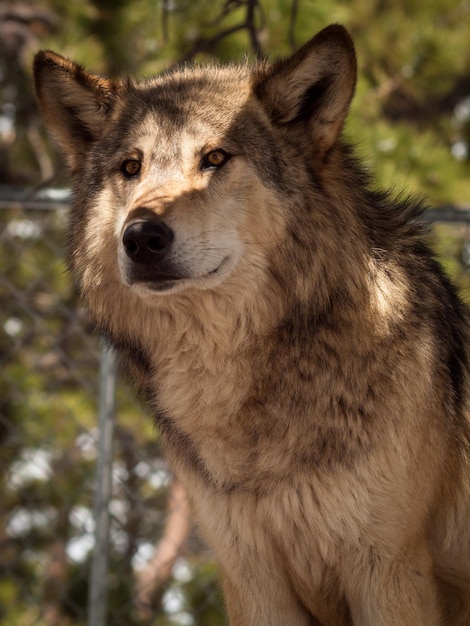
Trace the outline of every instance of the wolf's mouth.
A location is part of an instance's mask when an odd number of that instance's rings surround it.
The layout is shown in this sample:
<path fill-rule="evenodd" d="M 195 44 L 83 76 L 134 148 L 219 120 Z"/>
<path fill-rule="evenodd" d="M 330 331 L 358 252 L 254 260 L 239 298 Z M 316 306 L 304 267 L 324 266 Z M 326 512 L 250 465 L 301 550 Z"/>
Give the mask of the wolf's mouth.
<path fill-rule="evenodd" d="M 230 256 L 225 256 L 217 267 L 208 273 L 206 276 L 213 276 L 221 272 L 228 264 L 230 260 Z"/>
<path fill-rule="evenodd" d="M 201 275 L 193 275 L 189 272 L 177 270 L 173 267 L 169 266 L 165 268 L 161 267 L 157 270 L 153 268 L 142 266 L 132 266 L 127 268 L 126 277 L 126 282 L 131 286 L 142 286 L 146 291 L 161 292 L 168 292 L 177 290 L 188 287 L 193 287 L 206 288 L 212 286 L 214 280 L 217 280 L 224 272 L 230 263 L 230 256 L 226 255 L 222 260 L 215 268 Z"/>

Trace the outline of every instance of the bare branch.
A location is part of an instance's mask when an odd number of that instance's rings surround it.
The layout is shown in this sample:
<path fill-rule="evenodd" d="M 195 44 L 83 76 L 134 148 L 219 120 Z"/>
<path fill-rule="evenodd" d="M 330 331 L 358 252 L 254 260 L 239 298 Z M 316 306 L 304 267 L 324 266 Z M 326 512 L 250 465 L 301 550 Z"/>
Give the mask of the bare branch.
<path fill-rule="evenodd" d="M 230 13 L 243 7 L 246 7 L 246 11 L 245 20 L 241 23 L 223 30 L 210 37 L 200 37 L 195 41 L 190 49 L 181 60 L 180 63 L 186 63 L 192 61 L 197 54 L 205 52 L 209 52 L 222 40 L 239 31 L 246 30 L 248 34 L 251 48 L 258 59 L 266 58 L 259 38 L 260 25 L 256 22 L 260 22 L 262 27 L 265 21 L 260 0 L 226 0 L 220 13 L 216 19 L 209 24 L 212 26 L 219 26 Z"/>
<path fill-rule="evenodd" d="M 154 612 L 156 603 L 163 586 L 170 578 L 173 566 L 177 558 L 183 553 L 191 528 L 191 516 L 185 490 L 178 482 L 174 482 L 171 487 L 169 498 L 169 511 L 163 535 L 156 548 L 154 556 L 144 569 L 136 574 L 136 605 L 141 619 L 150 619 Z"/>
<path fill-rule="evenodd" d="M 207 52 L 213 48 L 219 41 L 237 32 L 246 28 L 246 24 L 243 23 L 227 29 L 209 38 L 201 38 L 195 41 L 191 49 L 184 56 L 181 61 L 182 64 L 189 62 L 198 54 L 202 52 Z"/>
<path fill-rule="evenodd" d="M 247 0 L 246 28 L 247 28 L 249 35 L 252 49 L 258 59 L 266 58 L 264 53 L 263 53 L 260 41 L 259 42 L 258 31 L 255 21 L 256 15 L 256 10 L 261 8 L 260 7 L 258 0 Z"/>
<path fill-rule="evenodd" d="M 292 0 L 292 4 L 290 14 L 288 33 L 289 43 L 292 49 L 295 50 L 297 47 L 295 40 L 295 28 L 298 14 L 299 4 L 299 0 Z"/>
<path fill-rule="evenodd" d="M 169 25 L 169 0 L 163 0 L 162 5 L 162 36 L 163 44 L 166 45 L 168 41 Z"/>
<path fill-rule="evenodd" d="M 26 134 L 40 170 L 42 181 L 50 181 L 54 175 L 54 169 L 52 161 L 46 148 L 45 143 L 39 131 L 39 123 L 36 117 L 33 119 L 29 120 L 26 130 Z"/>

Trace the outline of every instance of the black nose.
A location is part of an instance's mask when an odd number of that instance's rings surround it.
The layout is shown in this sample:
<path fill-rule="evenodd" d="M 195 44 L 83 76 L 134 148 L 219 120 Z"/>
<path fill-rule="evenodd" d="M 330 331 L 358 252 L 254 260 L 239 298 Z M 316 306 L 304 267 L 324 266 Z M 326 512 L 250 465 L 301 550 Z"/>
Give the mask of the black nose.
<path fill-rule="evenodd" d="M 131 260 L 136 263 L 145 264 L 149 265 L 160 262 L 166 255 L 174 238 L 173 232 L 164 221 L 157 216 L 153 215 L 152 216 L 138 219 L 130 222 L 125 229 L 123 235 L 122 240 L 126 253 Z"/>

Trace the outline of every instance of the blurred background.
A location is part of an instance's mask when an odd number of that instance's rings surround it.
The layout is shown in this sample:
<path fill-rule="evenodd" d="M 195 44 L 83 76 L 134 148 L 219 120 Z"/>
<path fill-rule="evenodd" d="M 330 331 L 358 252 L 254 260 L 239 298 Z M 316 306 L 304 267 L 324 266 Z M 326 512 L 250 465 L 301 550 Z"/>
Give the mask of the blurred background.
<path fill-rule="evenodd" d="M 470 0 L 121 0 L 51 0 L 0 3 L 0 469 L 0 626 L 221 626 L 226 624 L 215 565 L 207 548 L 196 538 L 180 487 L 173 481 L 160 450 L 158 433 L 118 375 L 115 401 L 107 412 L 115 415 L 112 460 L 104 470 L 109 475 L 111 494 L 96 502 L 97 470 L 100 461 L 98 424 L 105 377 L 113 374 L 97 337 L 92 333 L 63 261 L 69 183 L 62 159 L 46 135 L 33 98 L 31 60 L 38 48 L 50 48 L 102 74 L 147 77 L 180 63 L 200 63 L 270 57 L 291 52 L 328 23 L 343 22 L 356 40 L 360 82 L 345 133 L 382 186 L 393 187 L 398 195 L 405 189 L 426 197 L 436 222 L 435 247 L 443 263 L 470 302 L 470 231 Z M 103 581 L 107 594 L 103 617 L 95 618 L 89 591 L 97 553 L 95 508 L 110 512 L 109 548 Z"/>

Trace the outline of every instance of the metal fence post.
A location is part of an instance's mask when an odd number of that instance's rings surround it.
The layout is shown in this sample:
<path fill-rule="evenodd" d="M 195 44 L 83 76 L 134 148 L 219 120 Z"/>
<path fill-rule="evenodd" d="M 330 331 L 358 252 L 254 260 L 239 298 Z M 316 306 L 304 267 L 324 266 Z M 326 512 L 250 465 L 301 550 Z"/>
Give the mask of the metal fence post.
<path fill-rule="evenodd" d="M 107 603 L 107 570 L 110 520 L 109 505 L 112 488 L 113 438 L 115 411 L 116 374 L 116 363 L 112 350 L 104 345 L 101 355 L 100 383 L 99 418 L 99 433 L 96 486 L 94 502 L 95 534 L 95 543 L 89 582 L 88 609 L 88 626 L 105 626 Z"/>

